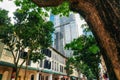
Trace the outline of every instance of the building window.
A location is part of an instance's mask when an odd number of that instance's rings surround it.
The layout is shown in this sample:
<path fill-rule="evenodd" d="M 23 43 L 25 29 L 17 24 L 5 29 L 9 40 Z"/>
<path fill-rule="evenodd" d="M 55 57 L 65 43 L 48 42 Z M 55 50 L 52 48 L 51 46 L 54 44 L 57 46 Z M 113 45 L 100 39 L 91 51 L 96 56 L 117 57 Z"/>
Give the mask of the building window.
<path fill-rule="evenodd" d="M 60 66 L 60 73 L 61 71 L 61 64 Z"/>
<path fill-rule="evenodd" d="M 21 51 L 20 54 L 20 58 L 25 59 L 27 58 L 27 52 L 25 52 Z"/>
<path fill-rule="evenodd" d="M 55 63 L 55 72 L 56 70 L 56 61 Z"/>
<path fill-rule="evenodd" d="M 54 61 L 52 61 L 52 70 L 54 70 Z"/>
<path fill-rule="evenodd" d="M 34 75 L 31 75 L 31 80 L 34 80 Z"/>
<path fill-rule="evenodd" d="M 48 64 L 48 61 L 46 59 L 44 62 L 44 68 L 47 68 Z"/>
<path fill-rule="evenodd" d="M 41 80 L 41 76 L 42 77 L 40 73 L 39 75 L 39 80 Z"/>
<path fill-rule="evenodd" d="M 44 63 L 44 68 L 51 69 L 51 62 L 47 60 L 45 60 Z"/>
<path fill-rule="evenodd" d="M 51 51 L 48 49 L 43 49 L 42 48 L 41 53 L 47 55 L 45 56 L 51 57 Z"/>
<path fill-rule="evenodd" d="M 48 76 L 46 76 L 46 80 L 48 80 Z"/>
<path fill-rule="evenodd" d="M 59 71 L 59 64 L 57 62 L 57 71 Z"/>
<path fill-rule="evenodd" d="M 40 60 L 40 66 L 42 69 L 43 62 L 44 61 Z"/>
<path fill-rule="evenodd" d="M 60 72 L 63 72 L 63 66 L 60 65 Z"/>
<path fill-rule="evenodd" d="M 48 69 L 51 69 L 51 62 L 49 61 L 48 65 Z"/>

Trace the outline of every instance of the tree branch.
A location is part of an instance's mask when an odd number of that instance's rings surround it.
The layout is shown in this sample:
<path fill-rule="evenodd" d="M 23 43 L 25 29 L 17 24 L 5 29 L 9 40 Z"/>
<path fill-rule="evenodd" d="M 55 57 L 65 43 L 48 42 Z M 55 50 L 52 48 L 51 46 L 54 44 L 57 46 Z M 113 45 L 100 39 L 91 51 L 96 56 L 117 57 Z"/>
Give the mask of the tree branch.
<path fill-rule="evenodd" d="M 25 61 L 25 58 L 19 67 L 19 71 L 20 70 Z"/>
<path fill-rule="evenodd" d="M 40 7 L 49 7 L 53 6 L 54 7 L 59 5 L 63 3 L 65 0 L 31 0 Z"/>
<path fill-rule="evenodd" d="M 17 55 L 18 59 L 17 57 L 17 63 L 19 63 L 20 55 L 20 46 L 18 49 L 18 54 L 17 52 L 18 57 Z"/>
<path fill-rule="evenodd" d="M 15 68 L 18 68 L 17 73 L 18 75 L 19 73 L 21 68 L 25 61 L 25 59 L 24 59 L 20 66 L 19 65 L 19 69 L 18 66 Z"/>
<path fill-rule="evenodd" d="M 11 52 L 13 56 L 14 60 L 14 64 L 16 64 L 16 58 L 13 51 L 10 49 Z"/>

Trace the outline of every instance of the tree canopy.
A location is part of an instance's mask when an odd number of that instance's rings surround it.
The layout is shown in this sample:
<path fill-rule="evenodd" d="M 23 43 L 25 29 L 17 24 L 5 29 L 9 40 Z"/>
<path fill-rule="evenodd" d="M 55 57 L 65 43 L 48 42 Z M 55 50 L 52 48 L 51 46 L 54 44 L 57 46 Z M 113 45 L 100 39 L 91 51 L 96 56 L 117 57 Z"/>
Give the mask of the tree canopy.
<path fill-rule="evenodd" d="M 32 3 L 33 6 L 30 6 L 31 4 L 31 1 L 38 5 L 38 6 L 42 8 L 43 7 L 55 7 L 65 2 L 69 2 L 68 3 L 70 10 L 80 13 L 85 19 L 90 27 L 99 45 L 101 50 L 101 55 L 102 53 L 104 60 L 105 58 L 105 63 L 106 63 L 109 74 L 109 75 L 111 78 L 111 80 L 116 79 L 120 79 L 120 62 L 120 54 L 119 56 L 120 50 L 120 37 L 117 35 L 120 35 L 120 26 L 119 28 L 120 22 L 120 15 L 119 0 L 30 0 L 32 1 L 25 0 L 23 1 L 17 0 L 21 7 L 22 6 L 22 4 L 25 4 L 23 5 L 26 6 L 22 8 L 24 8 L 28 11 L 29 11 L 28 8 L 29 7 L 36 9 Z M 63 10 L 65 10 L 68 8 L 66 7 L 62 7 L 64 8 Z M 68 12 L 69 11 L 64 11 L 64 12 Z M 23 3 L 22 3 L 20 2 L 25 2 Z M 53 8 L 49 9 L 52 10 L 52 9 Z M 27 3 L 29 3 L 30 1 L 30 4 Z M 61 9 L 60 7 L 59 9 Z M 59 10 L 58 12 L 60 12 Z M 26 8 L 27 6 L 27 9 Z M 57 12 L 57 9 L 56 10 Z M 61 11 L 63 12 L 62 10 Z"/>
<path fill-rule="evenodd" d="M 119 0 L 53 0 L 55 1 L 51 0 L 31 0 L 40 7 L 55 7 L 67 1 L 69 4 L 70 11 L 71 10 L 77 12 L 83 16 L 87 22 L 95 37 L 99 45 L 101 50 L 101 55 L 102 53 L 104 60 L 105 58 L 105 64 L 106 62 L 108 72 L 111 80 L 118 79 L 120 80 L 120 62 L 120 45 L 120 36 L 119 38 L 120 32 L 120 11 L 119 4 L 120 6 Z"/>
<path fill-rule="evenodd" d="M 9 24 L 10 19 L 7 14 L 8 14 L 8 11 L 5 10 L 0 8 L 0 27 L 1 25 L 5 25 Z"/>
<path fill-rule="evenodd" d="M 14 68 L 16 72 L 16 77 L 15 79 L 17 80 L 17 77 L 19 73 L 21 67 L 23 66 L 24 62 L 26 62 L 26 63 L 30 60 L 32 60 L 34 62 L 42 60 L 44 57 L 42 53 L 40 52 L 41 48 L 46 48 L 50 46 L 52 42 L 52 34 L 54 30 L 53 25 L 54 24 L 50 21 L 48 21 L 41 16 L 40 17 L 39 9 L 37 10 L 32 10 L 26 11 L 26 9 L 22 8 L 21 9 L 17 9 L 15 13 L 14 11 L 14 17 L 15 21 L 12 25 L 9 19 L 7 14 L 8 12 L 4 10 L 0 10 L 1 23 L 0 24 L 3 26 L 0 26 L 0 38 L 1 42 L 5 44 L 8 47 L 4 48 L 9 51 L 12 55 L 14 60 L 13 63 L 14 61 L 15 68 Z M 19 61 L 23 58 L 22 63 L 19 63 Z M 27 52 L 26 50 L 27 48 Z"/>
<path fill-rule="evenodd" d="M 83 36 L 82 34 L 79 38 L 75 39 L 70 43 L 66 44 L 65 48 L 68 49 L 72 50 L 73 52 L 73 56 L 69 58 L 66 65 L 67 65 L 66 68 L 67 66 L 66 70 L 67 68 L 69 73 L 69 70 L 71 70 L 71 68 L 72 66 L 77 69 L 78 73 L 82 73 L 86 75 L 90 80 L 95 78 L 98 79 L 99 77 L 98 78 L 99 74 L 99 70 L 98 66 L 100 62 L 100 53 L 99 55 L 100 51 L 99 48 L 95 39 L 93 35 L 89 33 L 88 28 L 86 28 L 84 29 L 85 33 Z M 70 71 L 69 75 L 71 72 L 72 71 Z M 86 29 L 87 31 L 87 32 L 85 31 Z M 88 33 L 90 34 L 85 34 L 87 33 Z"/>

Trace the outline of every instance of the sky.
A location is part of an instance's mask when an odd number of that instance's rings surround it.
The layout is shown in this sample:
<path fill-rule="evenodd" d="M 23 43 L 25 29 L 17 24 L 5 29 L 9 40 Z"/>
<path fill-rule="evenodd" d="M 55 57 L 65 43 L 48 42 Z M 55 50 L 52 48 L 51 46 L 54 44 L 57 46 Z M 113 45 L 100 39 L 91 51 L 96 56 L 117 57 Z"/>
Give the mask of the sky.
<path fill-rule="evenodd" d="M 0 2 L 0 8 L 4 9 L 8 11 L 9 11 L 8 16 L 11 17 L 13 23 L 13 13 L 17 8 L 13 1 L 14 0 L 2 0 L 4 1 Z"/>

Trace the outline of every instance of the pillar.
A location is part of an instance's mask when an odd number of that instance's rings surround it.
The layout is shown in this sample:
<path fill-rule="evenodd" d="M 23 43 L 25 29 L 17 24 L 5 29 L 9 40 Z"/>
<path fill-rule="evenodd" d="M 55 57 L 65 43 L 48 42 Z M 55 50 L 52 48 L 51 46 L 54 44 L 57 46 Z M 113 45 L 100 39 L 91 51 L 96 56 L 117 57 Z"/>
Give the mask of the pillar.
<path fill-rule="evenodd" d="M 39 72 L 37 72 L 35 77 L 37 78 L 34 80 L 39 80 Z"/>
<path fill-rule="evenodd" d="M 12 69 L 9 70 L 8 80 L 11 80 Z"/>
<path fill-rule="evenodd" d="M 9 75 L 9 71 L 4 71 L 3 75 L 2 80 L 8 80 Z"/>
<path fill-rule="evenodd" d="M 50 74 L 48 77 L 48 80 L 52 80 L 52 76 L 54 75 Z"/>

